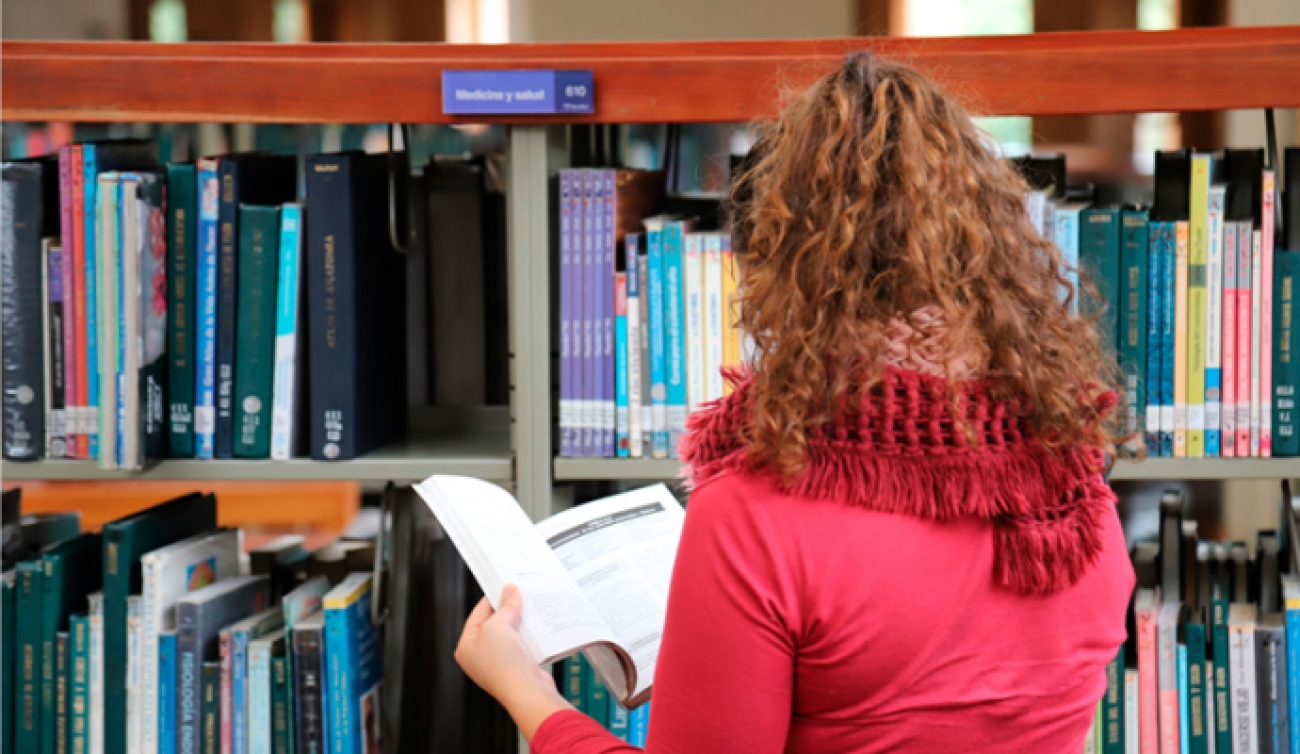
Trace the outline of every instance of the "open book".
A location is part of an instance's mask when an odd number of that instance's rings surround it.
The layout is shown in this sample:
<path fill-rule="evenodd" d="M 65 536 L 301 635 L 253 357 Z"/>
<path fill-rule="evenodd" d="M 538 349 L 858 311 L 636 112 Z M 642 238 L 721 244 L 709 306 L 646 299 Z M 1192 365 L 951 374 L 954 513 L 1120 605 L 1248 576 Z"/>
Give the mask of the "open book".
<path fill-rule="evenodd" d="M 432 476 L 414 487 L 440 522 L 495 608 L 507 582 L 518 585 L 523 603 L 520 631 L 524 642 L 539 664 L 548 664 L 582 650 L 613 696 L 629 709 L 648 701 L 663 631 L 670 578 L 684 519 L 684 511 L 666 487 L 661 484 L 576 506 L 534 525 L 510 494 L 492 484 L 475 479 L 453 476 Z"/>

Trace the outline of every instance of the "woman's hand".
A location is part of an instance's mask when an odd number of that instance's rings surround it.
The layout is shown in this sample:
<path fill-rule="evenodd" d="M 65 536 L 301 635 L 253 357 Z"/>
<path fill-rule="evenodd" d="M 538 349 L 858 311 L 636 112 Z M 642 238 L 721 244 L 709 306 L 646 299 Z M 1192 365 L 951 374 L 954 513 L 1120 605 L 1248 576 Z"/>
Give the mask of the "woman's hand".
<path fill-rule="evenodd" d="M 457 662 L 469 677 L 506 707 L 526 738 L 531 739 L 535 731 L 550 714 L 571 707 L 558 692 L 553 677 L 533 661 L 517 629 L 522 609 L 522 601 L 517 587 L 510 583 L 503 591 L 499 609 L 494 611 L 486 596 L 476 607 L 468 618 L 455 653 Z"/>

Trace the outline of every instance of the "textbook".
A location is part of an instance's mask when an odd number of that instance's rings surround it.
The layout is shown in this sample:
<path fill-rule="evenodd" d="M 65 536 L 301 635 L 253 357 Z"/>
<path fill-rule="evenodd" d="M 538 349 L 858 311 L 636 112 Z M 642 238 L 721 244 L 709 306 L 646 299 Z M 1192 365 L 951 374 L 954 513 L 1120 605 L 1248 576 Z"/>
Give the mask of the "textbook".
<path fill-rule="evenodd" d="M 662 483 L 571 508 L 535 525 L 511 496 L 493 484 L 465 477 L 433 476 L 414 487 L 442 525 L 494 607 L 507 583 L 517 584 L 524 604 L 520 628 L 525 645 L 539 664 L 549 664 L 582 650 L 614 698 L 629 709 L 648 701 L 663 629 L 670 576 L 684 517 L 683 509 Z M 598 595 L 617 593 L 622 603 L 642 606 L 633 617 Z M 565 607 L 544 612 L 530 606 L 542 603 Z"/>

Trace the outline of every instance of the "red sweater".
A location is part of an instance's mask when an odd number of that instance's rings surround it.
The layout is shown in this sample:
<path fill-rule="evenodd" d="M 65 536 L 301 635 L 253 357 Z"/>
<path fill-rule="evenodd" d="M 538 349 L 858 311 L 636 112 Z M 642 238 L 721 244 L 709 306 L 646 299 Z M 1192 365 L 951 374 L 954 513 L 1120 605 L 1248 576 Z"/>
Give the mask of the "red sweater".
<path fill-rule="evenodd" d="M 701 483 L 691 497 L 671 587 L 664 639 L 656 670 L 648 752 L 1070 752 L 1079 752 L 1105 684 L 1104 668 L 1125 638 L 1125 612 L 1134 579 L 1113 501 L 1099 479 L 1043 467 L 1025 477 L 1025 445 L 971 449 L 965 464 L 949 457 L 953 440 L 941 460 L 932 455 L 904 460 L 894 450 L 862 447 L 881 440 L 859 436 L 812 453 L 805 493 L 778 487 L 760 472 L 747 471 L 723 407 L 709 420 L 698 420 L 685 454 Z M 547 718 L 531 742 L 534 754 L 590 754 L 634 751 L 578 712 L 562 712 Z M 1044 519 L 1016 506 L 1017 490 L 1043 485 L 1058 473 L 1080 501 Z M 903 372 L 904 390 L 926 382 Z M 960 499 L 936 502 L 933 496 L 942 490 Z"/>

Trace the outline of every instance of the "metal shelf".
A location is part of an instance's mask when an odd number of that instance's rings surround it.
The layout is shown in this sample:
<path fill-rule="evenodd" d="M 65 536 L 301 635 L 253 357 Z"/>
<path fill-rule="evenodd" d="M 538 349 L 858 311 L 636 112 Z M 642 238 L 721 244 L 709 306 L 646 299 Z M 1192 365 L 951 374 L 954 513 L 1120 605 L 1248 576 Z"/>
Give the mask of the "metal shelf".
<path fill-rule="evenodd" d="M 333 462 L 298 459 L 287 461 L 253 460 L 164 460 L 141 471 L 102 471 L 93 461 L 51 460 L 28 463 L 5 461 L 0 467 L 0 476 L 6 481 L 86 481 L 109 480 L 206 481 L 318 481 L 341 480 L 364 482 L 419 481 L 433 474 L 455 474 L 476 477 L 495 482 L 513 482 L 513 457 L 508 434 L 502 433 L 410 439 L 384 447 L 355 460 Z"/>
<path fill-rule="evenodd" d="M 1300 478 L 1300 458 L 1240 459 L 1171 459 L 1162 458 L 1139 461 L 1119 460 L 1111 475 L 1111 481 L 1160 480 L 1232 480 Z M 675 460 L 653 459 L 555 458 L 554 475 L 557 481 L 606 480 L 663 480 L 678 478 L 681 464 Z"/>

